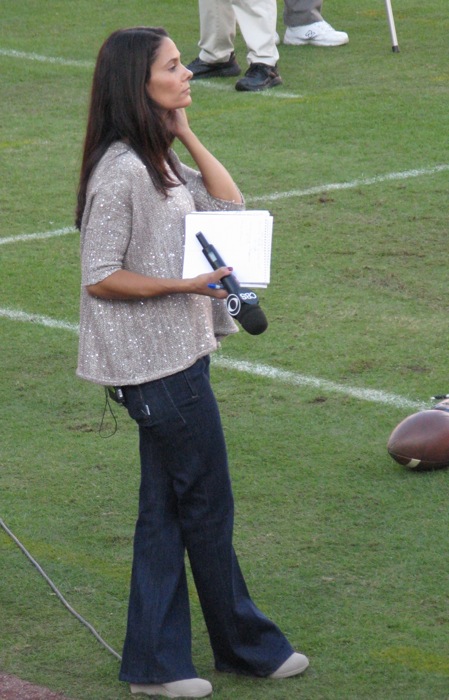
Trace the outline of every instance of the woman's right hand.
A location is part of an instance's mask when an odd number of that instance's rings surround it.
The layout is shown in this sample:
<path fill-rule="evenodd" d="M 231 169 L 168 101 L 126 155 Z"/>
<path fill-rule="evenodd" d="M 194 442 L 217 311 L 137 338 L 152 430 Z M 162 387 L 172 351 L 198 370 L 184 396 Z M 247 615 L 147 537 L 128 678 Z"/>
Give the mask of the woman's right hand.
<path fill-rule="evenodd" d="M 222 278 L 231 274 L 233 268 L 226 267 L 222 267 L 209 273 L 205 273 L 185 281 L 189 283 L 189 293 L 201 294 L 220 299 L 224 299 L 228 296 L 228 292 L 221 287 L 221 280 Z M 219 288 L 213 288 L 214 284 Z"/>

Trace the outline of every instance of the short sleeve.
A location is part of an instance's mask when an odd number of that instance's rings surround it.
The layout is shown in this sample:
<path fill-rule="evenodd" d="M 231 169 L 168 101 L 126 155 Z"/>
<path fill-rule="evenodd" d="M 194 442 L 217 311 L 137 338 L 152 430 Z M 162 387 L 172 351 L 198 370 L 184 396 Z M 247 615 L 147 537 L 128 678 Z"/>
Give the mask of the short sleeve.
<path fill-rule="evenodd" d="M 123 261 L 130 241 L 132 228 L 132 184 L 129 178 L 117 168 L 115 172 L 109 172 L 107 178 L 93 176 L 92 184 L 88 192 L 88 198 L 81 228 L 82 285 L 96 284 L 123 267 Z"/>

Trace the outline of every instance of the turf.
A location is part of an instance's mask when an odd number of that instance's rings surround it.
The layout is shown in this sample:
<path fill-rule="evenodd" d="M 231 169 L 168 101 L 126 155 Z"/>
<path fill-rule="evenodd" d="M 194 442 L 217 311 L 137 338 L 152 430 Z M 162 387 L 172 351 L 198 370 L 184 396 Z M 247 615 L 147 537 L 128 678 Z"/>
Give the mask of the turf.
<path fill-rule="evenodd" d="M 446 63 L 449 22 L 445 0 L 435 0 L 431 8 L 414 0 L 393 1 L 400 53 L 393 55 L 383 2 L 325 2 L 325 19 L 350 34 L 350 45 L 335 49 L 279 47 L 283 86 L 259 95 L 236 93 L 232 79 L 194 83 L 190 120 L 198 134 L 231 171 L 252 208 L 269 208 L 275 219 L 271 285 L 261 296 L 270 324 L 267 332 L 256 338 L 242 332 L 226 341 L 212 371 L 227 437 L 237 507 L 235 543 L 254 600 L 282 627 L 294 646 L 310 656 L 310 669 L 300 678 L 274 682 L 216 674 L 195 590 L 191 583 L 195 662 L 199 673 L 212 681 L 216 700 L 287 700 L 445 700 L 449 697 L 448 624 L 448 470 L 415 474 L 394 463 L 385 450 L 389 434 L 403 417 L 431 403 L 431 394 L 449 392 L 446 351 L 448 334 L 446 278 L 448 161 L 446 141 L 449 76 Z M 138 477 L 136 431 L 122 409 L 116 409 L 118 430 L 108 413 L 99 434 L 105 399 L 100 389 L 76 379 L 79 270 L 78 236 L 71 228 L 93 60 L 103 39 L 117 27 L 141 24 L 165 25 L 188 62 L 197 55 L 198 19 L 196 2 L 156 2 L 3 0 L 0 30 L 0 208 L 0 265 L 2 361 L 0 517 L 23 543 L 74 608 L 120 653 L 124 633 Z M 118 680 L 118 660 L 67 610 L 7 534 L 0 530 L 2 635 L 0 670 L 62 692 L 74 700 L 120 700 L 130 693 Z M 245 49 L 240 35 L 235 43 L 239 62 L 245 67 Z M 67 229 L 71 232 L 55 237 L 14 238 Z M 241 360 L 260 368 L 260 374 L 236 369 Z M 279 31 L 282 36 L 282 6 L 279 2 Z"/>

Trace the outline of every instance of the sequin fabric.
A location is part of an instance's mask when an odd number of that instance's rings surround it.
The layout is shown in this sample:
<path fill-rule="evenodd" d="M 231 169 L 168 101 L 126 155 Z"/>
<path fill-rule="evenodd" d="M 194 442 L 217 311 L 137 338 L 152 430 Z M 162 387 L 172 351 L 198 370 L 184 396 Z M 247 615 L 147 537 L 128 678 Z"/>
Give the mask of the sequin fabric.
<path fill-rule="evenodd" d="M 213 198 L 205 189 L 200 173 L 182 164 L 179 169 L 187 183 L 171 189 L 168 198 L 157 192 L 145 167 L 132 149 L 118 141 L 106 151 L 90 179 L 81 230 L 81 272 L 80 333 L 77 375 L 92 382 L 108 385 L 127 385 L 148 382 L 185 369 L 199 358 L 217 349 L 217 338 L 234 333 L 237 329 L 222 300 L 213 300 L 206 296 L 189 294 L 176 294 L 135 301 L 101 300 L 88 295 L 84 286 L 97 283 L 122 268 L 152 277 L 181 278 L 182 272 L 185 215 L 191 211 L 224 210 L 241 210 L 245 206 Z"/>

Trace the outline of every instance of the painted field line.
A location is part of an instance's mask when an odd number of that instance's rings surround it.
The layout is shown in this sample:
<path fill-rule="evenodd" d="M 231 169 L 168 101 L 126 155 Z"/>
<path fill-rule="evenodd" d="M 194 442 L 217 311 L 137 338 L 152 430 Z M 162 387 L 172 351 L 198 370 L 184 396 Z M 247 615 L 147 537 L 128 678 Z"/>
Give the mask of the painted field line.
<path fill-rule="evenodd" d="M 290 371 L 282 370 L 265 365 L 244 361 L 234 360 L 219 355 L 214 358 L 214 362 L 217 366 L 273 380 L 290 385 L 310 387 L 333 393 L 338 393 L 358 399 L 397 407 L 418 410 L 426 407 L 423 403 L 410 400 L 395 394 L 372 389 L 357 388 L 336 383 L 332 381 L 312 376 L 304 375 Z"/>
<path fill-rule="evenodd" d="M 74 67 L 85 68 L 94 68 L 94 61 L 86 61 L 70 59 L 66 59 L 58 57 L 51 57 L 34 53 L 23 52 L 10 49 L 4 49 L 0 48 L 0 56 L 3 56 L 12 58 L 16 58 L 57 65 Z"/>
<path fill-rule="evenodd" d="M 56 230 L 38 233 L 26 234 L 22 234 L 15 236 L 0 238 L 0 245 L 5 244 L 28 241 L 33 240 L 38 240 L 61 236 L 77 232 L 77 230 L 73 227 L 64 227 Z"/>
<path fill-rule="evenodd" d="M 279 369 L 266 365 L 245 361 L 234 360 L 216 353 L 212 358 L 213 364 L 219 367 L 256 376 L 294 386 L 304 386 L 352 397 L 360 400 L 388 405 L 398 408 L 411 409 L 416 411 L 428 407 L 424 403 L 410 400 L 395 394 L 372 389 L 367 389 L 348 386 L 324 379 Z M 79 325 L 75 324 L 17 310 L 5 308 L 0 308 L 0 317 L 4 317 L 14 321 L 19 321 L 32 323 L 46 327 L 79 333 Z"/>
<path fill-rule="evenodd" d="M 383 182 L 404 180 L 417 177 L 433 175 L 442 172 L 449 171 L 449 164 L 442 164 L 427 168 L 388 173 L 369 178 L 356 179 L 348 182 L 334 183 L 329 183 L 316 186 L 301 190 L 293 190 L 286 192 L 273 193 L 259 196 L 249 196 L 245 198 L 247 203 L 267 201 L 273 201 L 284 199 L 307 196 L 333 190 L 345 190 L 363 186 L 375 185 Z M 39 233 L 26 234 L 22 234 L 15 236 L 0 238 L 0 245 L 5 244 L 31 240 L 50 238 L 76 232 L 76 229 L 72 227 L 66 227 L 57 230 Z"/>
<path fill-rule="evenodd" d="M 57 65 L 83 68 L 94 69 L 94 61 L 86 61 L 60 58 L 19 51 L 11 49 L 0 49 L 0 56 L 16 58 Z M 246 94 L 262 96 L 263 98 L 276 99 L 297 99 L 302 97 L 301 95 L 277 90 L 275 91 L 269 90 L 250 93 Z M 193 81 L 194 86 L 202 87 L 219 91 L 235 91 L 234 85 L 205 80 Z"/>
<path fill-rule="evenodd" d="M 32 323 L 51 328 L 69 331 L 77 333 L 79 332 L 79 325 L 64 321 L 57 320 L 52 318 L 36 314 L 32 314 L 22 311 L 13 309 L 3 308 L 0 307 L 0 316 L 11 320 Z"/>
<path fill-rule="evenodd" d="M 266 90 L 251 92 L 245 92 L 246 96 L 256 96 L 268 99 L 274 99 L 278 98 L 285 99 L 303 99 L 304 96 L 300 94 L 281 91 L 277 89 L 273 90 Z M 191 84 L 193 88 L 201 88 L 212 89 L 216 91 L 229 92 L 235 93 L 236 92 L 234 84 L 225 83 L 219 82 L 201 79 L 199 80 L 193 80 Z"/>
<path fill-rule="evenodd" d="M 347 182 L 331 183 L 315 186 L 305 189 L 292 190 L 285 192 L 280 192 L 257 196 L 250 196 L 245 198 L 247 202 L 277 201 L 278 200 L 312 195 L 330 191 L 351 189 L 362 186 L 368 186 L 390 181 L 397 181 L 437 174 L 441 172 L 449 171 L 449 164 L 440 164 L 433 167 L 381 174 L 377 176 L 352 180 Z"/>

